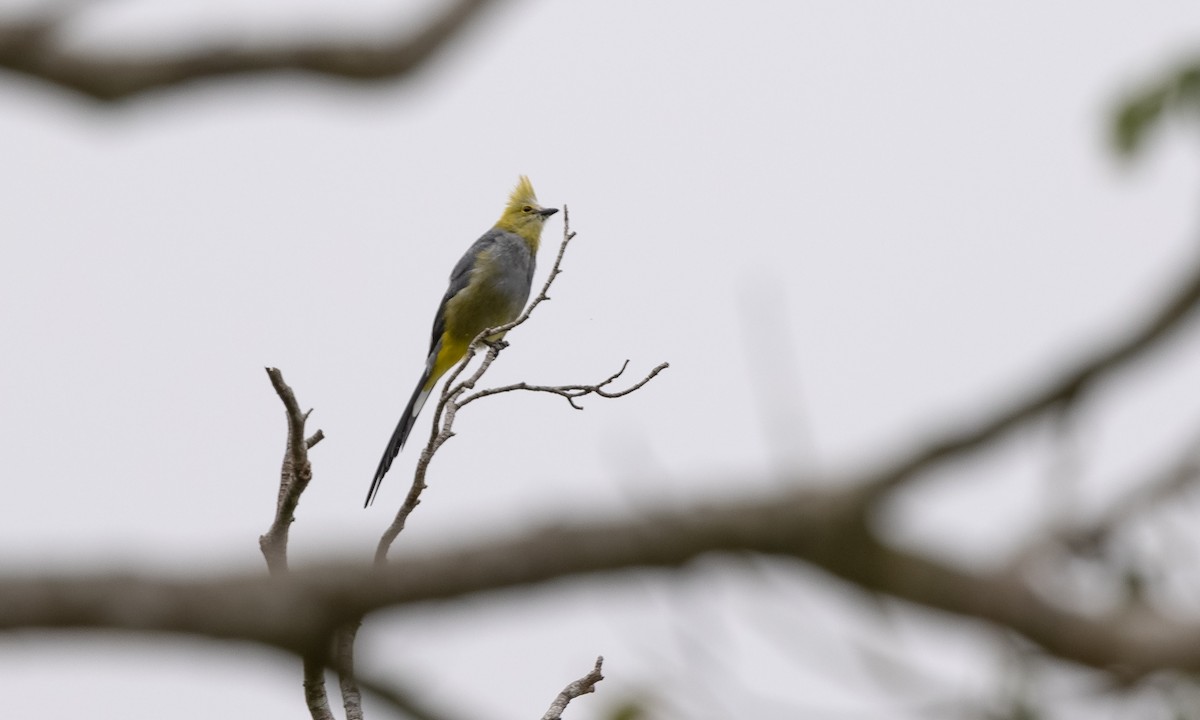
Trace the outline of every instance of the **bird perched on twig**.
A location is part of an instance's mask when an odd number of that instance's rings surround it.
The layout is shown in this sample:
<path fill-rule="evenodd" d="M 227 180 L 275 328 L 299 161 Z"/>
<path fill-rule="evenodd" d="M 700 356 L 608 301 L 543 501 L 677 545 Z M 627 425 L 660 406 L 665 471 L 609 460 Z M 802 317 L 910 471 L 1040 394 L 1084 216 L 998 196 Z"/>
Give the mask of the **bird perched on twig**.
<path fill-rule="evenodd" d="M 529 297 L 541 233 L 546 218 L 557 212 L 557 208 L 544 208 L 538 202 L 528 177 L 522 175 L 496 225 L 473 243 L 454 267 L 449 280 L 449 286 L 435 314 L 430 347 L 424 372 L 386 447 L 371 484 L 364 508 L 372 503 L 383 478 L 408 437 L 423 406 L 439 379 L 465 356 L 473 339 L 482 331 L 509 323 L 520 315 Z M 503 332 L 487 338 L 491 342 L 500 340 Z"/>

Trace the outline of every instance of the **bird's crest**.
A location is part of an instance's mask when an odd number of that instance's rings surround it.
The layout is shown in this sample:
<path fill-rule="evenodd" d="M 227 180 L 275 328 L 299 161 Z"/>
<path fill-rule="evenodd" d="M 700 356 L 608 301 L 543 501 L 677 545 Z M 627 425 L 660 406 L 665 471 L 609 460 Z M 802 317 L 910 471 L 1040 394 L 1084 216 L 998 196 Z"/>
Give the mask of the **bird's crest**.
<path fill-rule="evenodd" d="M 535 192 L 531 183 L 527 176 L 521 175 L 517 184 L 510 195 L 508 204 L 510 208 L 537 204 L 537 200 Z"/>
<path fill-rule="evenodd" d="M 535 253 L 539 244 L 542 228 L 547 217 L 556 211 L 543 209 L 538 202 L 531 183 L 526 176 L 520 176 L 518 183 L 510 195 L 508 203 L 496 225 L 498 229 L 516 234 L 523 238 Z"/>

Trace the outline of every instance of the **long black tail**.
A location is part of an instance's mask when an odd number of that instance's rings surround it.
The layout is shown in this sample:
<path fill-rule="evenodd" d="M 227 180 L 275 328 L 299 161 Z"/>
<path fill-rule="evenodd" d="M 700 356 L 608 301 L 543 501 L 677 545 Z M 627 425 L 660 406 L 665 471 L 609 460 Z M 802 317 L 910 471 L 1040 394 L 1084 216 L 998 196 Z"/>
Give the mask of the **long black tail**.
<path fill-rule="evenodd" d="M 381 484 L 382 480 L 405 443 L 428 396 L 433 385 L 430 381 L 433 368 L 430 362 L 414 391 L 387 445 L 376 471 L 367 495 L 364 508 L 372 504 Z"/>

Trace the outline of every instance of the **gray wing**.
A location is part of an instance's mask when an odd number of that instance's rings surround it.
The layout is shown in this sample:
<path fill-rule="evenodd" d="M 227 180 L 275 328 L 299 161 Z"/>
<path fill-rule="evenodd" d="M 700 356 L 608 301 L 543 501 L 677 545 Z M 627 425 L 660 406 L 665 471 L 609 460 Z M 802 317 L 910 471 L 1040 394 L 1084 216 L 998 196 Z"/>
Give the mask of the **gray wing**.
<path fill-rule="evenodd" d="M 430 349 L 430 354 L 434 353 L 436 347 L 445 329 L 445 307 L 448 301 L 469 284 L 471 271 L 474 266 L 477 255 L 486 248 L 496 243 L 500 235 L 506 234 L 494 228 L 482 236 L 471 245 L 456 264 L 450 275 L 448 287 L 436 311 L 431 334 Z"/>

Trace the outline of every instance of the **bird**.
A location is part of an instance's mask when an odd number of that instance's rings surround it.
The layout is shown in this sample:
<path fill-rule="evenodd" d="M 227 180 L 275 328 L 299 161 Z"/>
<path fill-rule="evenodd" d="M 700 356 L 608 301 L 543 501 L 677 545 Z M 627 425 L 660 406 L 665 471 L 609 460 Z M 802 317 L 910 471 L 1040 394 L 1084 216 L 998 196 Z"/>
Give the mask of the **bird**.
<path fill-rule="evenodd" d="M 448 287 L 434 315 L 430 345 L 424 371 L 385 449 L 370 486 L 364 507 L 372 504 L 384 477 L 405 443 L 423 406 L 440 378 L 465 356 L 473 339 L 482 331 L 509 323 L 520 315 L 529 297 L 542 230 L 546 220 L 559 210 L 540 206 L 529 178 L 522 174 L 511 194 L 499 220 L 467 249 L 450 274 Z M 485 339 L 495 343 L 503 338 L 502 332 Z"/>

